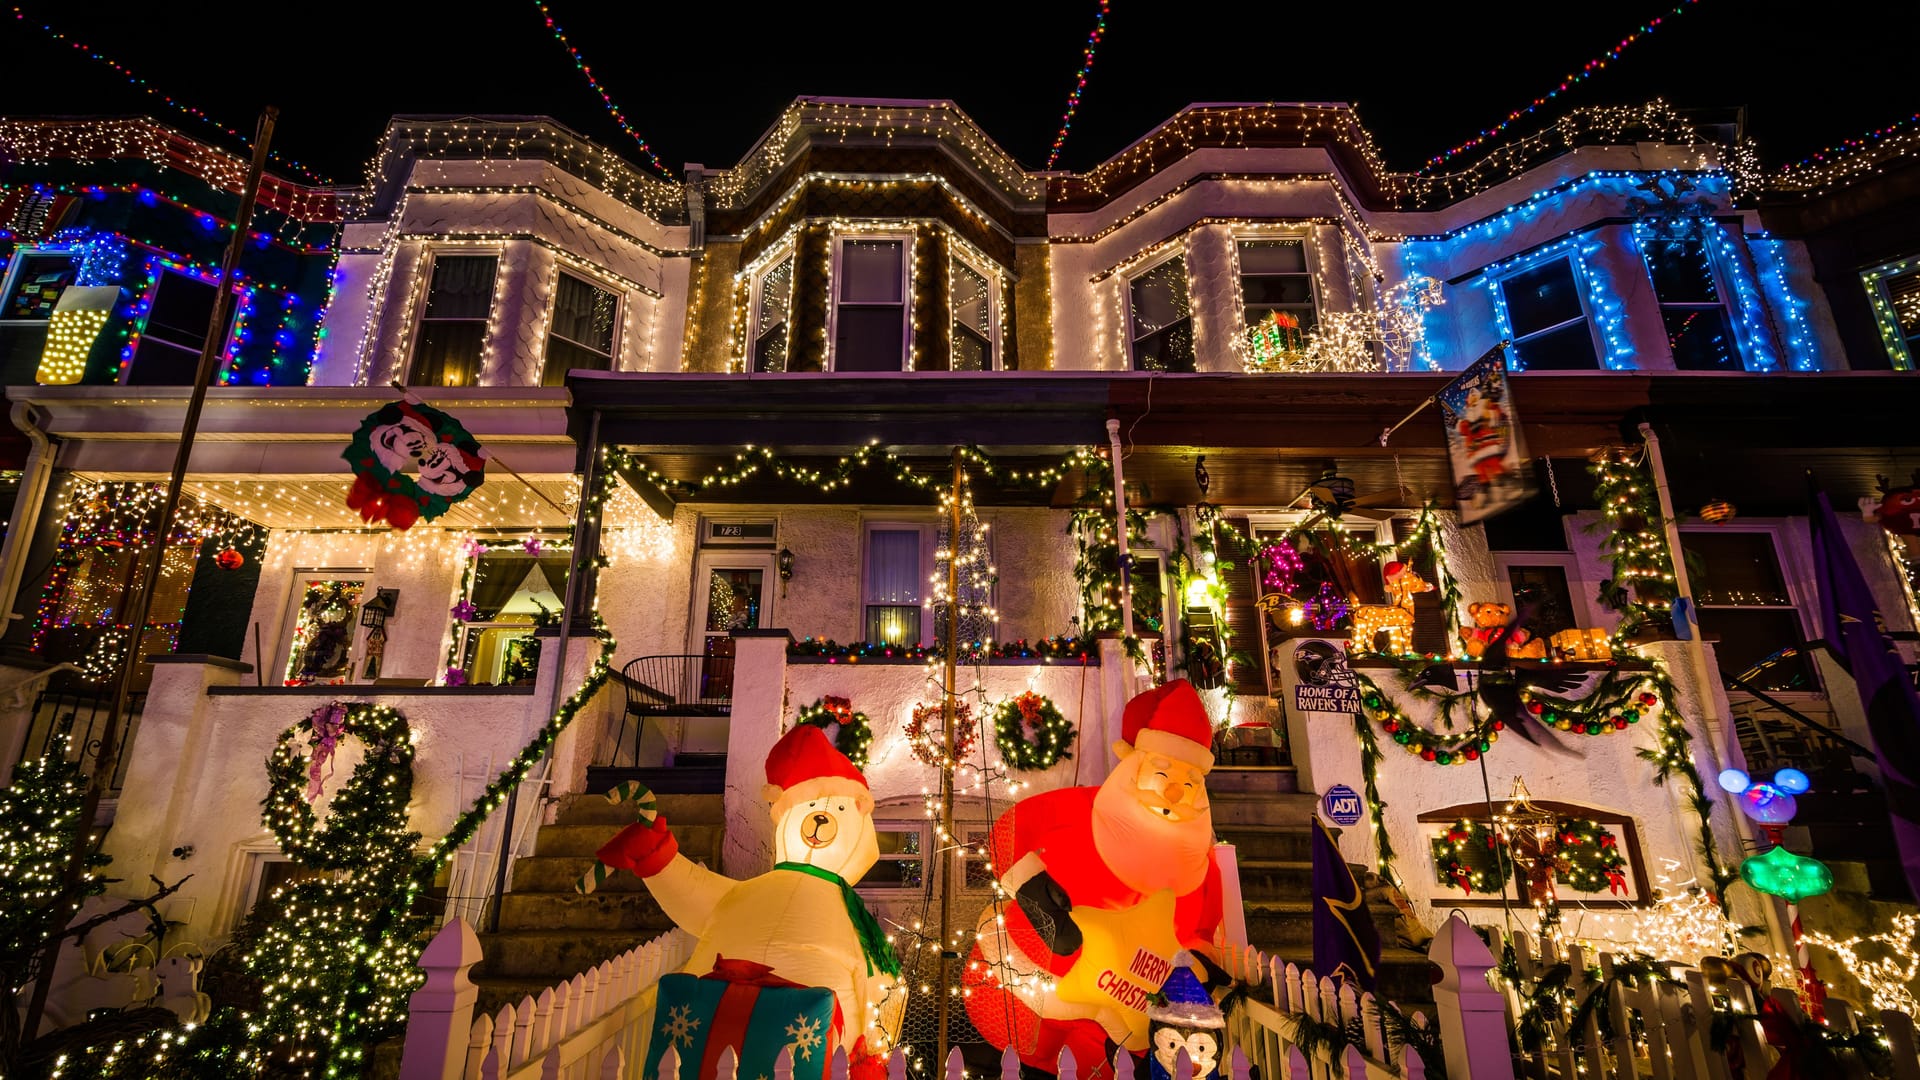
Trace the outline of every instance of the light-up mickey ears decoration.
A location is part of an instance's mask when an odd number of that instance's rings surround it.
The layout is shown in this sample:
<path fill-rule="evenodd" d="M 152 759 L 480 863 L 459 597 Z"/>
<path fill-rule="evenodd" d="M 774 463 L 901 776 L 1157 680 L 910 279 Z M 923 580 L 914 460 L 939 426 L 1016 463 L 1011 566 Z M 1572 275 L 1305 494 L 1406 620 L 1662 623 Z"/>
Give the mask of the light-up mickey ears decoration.
<path fill-rule="evenodd" d="M 1811 779 L 1802 771 L 1790 767 L 1781 769 L 1774 775 L 1773 786 L 1781 791 L 1791 795 L 1803 794 L 1811 789 Z"/>
<path fill-rule="evenodd" d="M 1737 795 L 1747 790 L 1752 785 L 1749 776 L 1742 770 L 1735 768 L 1729 768 L 1720 772 L 1717 777 L 1718 785 L 1729 794 Z"/>
<path fill-rule="evenodd" d="M 1797 811 L 1797 803 L 1793 796 L 1809 791 L 1812 783 L 1805 773 L 1797 769 L 1783 768 L 1777 771 L 1772 782 L 1753 782 L 1746 772 L 1735 768 L 1727 768 L 1716 777 L 1721 788 L 1730 794 L 1738 796 L 1737 804 L 1748 818 L 1760 824 L 1778 826 L 1790 821 Z"/>

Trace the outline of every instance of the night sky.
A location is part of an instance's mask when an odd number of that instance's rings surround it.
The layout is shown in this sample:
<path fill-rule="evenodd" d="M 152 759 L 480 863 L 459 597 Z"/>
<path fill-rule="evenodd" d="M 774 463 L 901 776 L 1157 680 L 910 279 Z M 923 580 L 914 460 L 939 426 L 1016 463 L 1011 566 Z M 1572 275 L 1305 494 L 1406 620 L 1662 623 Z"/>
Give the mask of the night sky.
<path fill-rule="evenodd" d="M 1531 131 L 1568 106 L 1641 102 L 1657 95 L 1684 107 L 1747 107 L 1747 130 L 1774 167 L 1920 110 L 1911 64 L 1911 30 L 1894 25 L 1898 3 L 1699 0 L 1673 15 L 1674 1 L 1612 4 L 1487 2 L 1454 6 L 1116 1 L 1061 167 L 1085 168 L 1115 153 L 1189 102 L 1351 101 L 1394 167 L 1408 168 L 1491 125 L 1659 14 L 1668 21 L 1608 66 L 1502 136 Z M 39 28 L 47 22 L 228 125 L 247 131 L 264 103 L 283 109 L 274 147 L 339 181 L 357 181 L 390 114 L 547 114 L 638 161 L 637 145 L 614 124 L 529 0 L 276 7 L 222 2 L 140 7 L 140 18 L 105 17 L 111 9 L 22 0 L 25 22 L 6 12 L 7 116 L 149 115 L 228 147 L 235 141 L 169 107 Z M 634 125 L 673 170 L 693 160 L 718 168 L 735 162 L 796 94 L 953 99 L 1026 166 L 1043 167 L 1097 7 L 1092 0 L 947 5 L 850 2 L 825 4 L 607 3 L 549 0 L 549 7 Z"/>

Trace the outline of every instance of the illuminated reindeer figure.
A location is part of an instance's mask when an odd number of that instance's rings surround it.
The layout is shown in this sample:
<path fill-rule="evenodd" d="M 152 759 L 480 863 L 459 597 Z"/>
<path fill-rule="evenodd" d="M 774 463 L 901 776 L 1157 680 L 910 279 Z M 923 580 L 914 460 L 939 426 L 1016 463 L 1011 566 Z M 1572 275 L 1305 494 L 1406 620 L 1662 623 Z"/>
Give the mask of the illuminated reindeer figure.
<path fill-rule="evenodd" d="M 1410 565 L 1397 561 L 1386 563 L 1383 569 L 1387 593 L 1392 603 L 1385 605 L 1356 605 L 1352 611 L 1352 647 L 1362 651 L 1373 651 L 1377 633 L 1383 630 L 1388 634 L 1388 654 L 1399 655 L 1411 652 L 1411 637 L 1414 620 L 1414 594 L 1434 590 L 1434 585 L 1420 577 Z"/>

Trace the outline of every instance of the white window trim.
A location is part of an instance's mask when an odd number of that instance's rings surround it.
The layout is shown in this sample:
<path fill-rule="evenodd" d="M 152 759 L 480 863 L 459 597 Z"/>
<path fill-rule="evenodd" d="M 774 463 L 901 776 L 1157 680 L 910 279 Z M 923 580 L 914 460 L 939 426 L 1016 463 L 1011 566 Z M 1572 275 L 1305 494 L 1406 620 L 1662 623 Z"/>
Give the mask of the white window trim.
<path fill-rule="evenodd" d="M 1183 260 L 1184 274 L 1189 310 L 1188 321 L 1192 324 L 1197 322 L 1197 315 L 1194 309 L 1194 294 L 1188 246 L 1184 243 L 1169 244 L 1169 250 L 1120 277 L 1121 289 L 1122 319 L 1126 332 L 1124 362 L 1124 369 L 1130 372 L 1144 374 L 1163 374 L 1159 372 L 1144 372 L 1137 367 L 1136 346 L 1142 335 L 1136 332 L 1131 294 L 1133 283 L 1164 264 L 1177 258 Z M 1195 365 L 1198 370 L 1199 359 L 1196 348 Z"/>
<path fill-rule="evenodd" d="M 953 371 L 953 343 L 959 336 L 951 329 L 957 322 L 953 308 L 954 264 L 962 265 L 981 277 L 987 284 L 986 294 L 989 330 L 986 335 L 988 343 L 988 359 L 983 371 L 999 371 L 1001 367 L 1003 325 L 1002 320 L 1002 278 L 998 272 L 974 258 L 962 254 L 956 245 L 950 249 L 948 272 L 949 369 Z"/>
<path fill-rule="evenodd" d="M 1906 342 L 1906 336 L 1900 327 L 1891 296 L 1886 287 L 1887 278 L 1920 271 L 1920 255 L 1910 255 L 1860 270 L 1860 280 L 1868 296 L 1883 349 L 1887 352 L 1891 369 L 1909 371 L 1915 368 L 1915 358 Z"/>
<path fill-rule="evenodd" d="M 1244 280 L 1247 275 L 1240 265 L 1239 245 L 1248 242 L 1288 240 L 1301 242 L 1306 270 L 1311 282 L 1312 304 L 1316 323 L 1328 310 L 1327 294 L 1320 263 L 1317 239 L 1310 226 L 1304 226 L 1297 230 L 1266 232 L 1240 230 L 1229 234 L 1235 271 L 1234 312 L 1236 332 L 1243 347 L 1247 329 Z"/>
<path fill-rule="evenodd" d="M 1596 371 L 1611 370 L 1609 363 L 1610 354 L 1605 341 L 1600 334 L 1595 314 L 1587 307 L 1590 291 L 1583 260 L 1573 251 L 1562 251 L 1553 255 L 1533 260 L 1499 275 L 1493 279 L 1508 331 L 1513 333 L 1512 347 L 1517 355 L 1525 340 L 1542 337 L 1571 325 L 1576 321 L 1570 319 L 1533 332 L 1522 338 L 1514 327 L 1512 311 L 1505 294 L 1505 284 L 1512 279 L 1558 261 L 1563 261 L 1568 264 L 1574 285 L 1577 301 L 1592 344 Z"/>
<path fill-rule="evenodd" d="M 614 296 L 615 304 L 607 371 L 619 370 L 628 304 L 627 291 L 589 274 L 566 266 L 557 266 L 555 284 L 546 306 L 546 343 L 542 346 L 541 365 L 543 380 L 547 359 L 546 348 L 555 338 L 590 352 L 594 351 L 590 345 L 557 334 L 555 319 L 559 286 L 558 277 L 572 277 L 584 284 Z M 496 286 L 500 269 L 496 266 Z M 488 320 L 491 326 L 491 311 Z"/>
<path fill-rule="evenodd" d="M 913 886 L 877 885 L 856 885 L 856 891 L 879 900 L 896 900 L 923 895 L 929 881 L 940 884 L 937 879 L 942 868 L 938 865 L 940 852 L 933 836 L 932 824 L 918 803 L 911 805 L 895 800 L 890 800 L 874 808 L 873 823 L 877 831 L 915 831 L 921 835 L 921 850 L 918 856 L 922 869 L 922 884 Z M 950 866 L 958 876 L 956 895 L 984 896 L 992 892 L 991 887 L 967 887 L 965 882 L 967 837 L 976 832 L 991 836 L 993 822 L 974 817 L 956 817 L 954 832 L 961 840 L 960 846 L 950 852 Z M 903 857 L 882 856 L 882 861 L 908 861 Z"/>
<path fill-rule="evenodd" d="M 1814 576 L 1808 542 L 1803 541 L 1804 527 L 1780 518 L 1744 518 L 1716 526 L 1695 520 L 1682 522 L 1679 526 L 1683 542 L 1685 534 L 1744 533 L 1762 533 L 1769 537 L 1788 603 L 1783 605 L 1743 605 L 1721 604 L 1705 605 L 1695 601 L 1700 610 L 1751 610 L 1770 611 L 1791 610 L 1803 642 L 1817 636 L 1808 614 L 1815 599 L 1811 594 Z M 1810 655 L 1806 658 L 1816 681 L 1809 693 L 1823 696 L 1825 691 L 1824 677 L 1816 656 Z M 1798 692 L 1769 692 L 1791 698 Z M 1727 692 L 1741 692 L 1730 686 Z"/>
<path fill-rule="evenodd" d="M 843 303 L 839 296 L 842 280 L 843 249 L 848 242 L 897 241 L 901 244 L 901 303 L 900 372 L 912 371 L 912 314 L 915 296 L 912 287 L 912 269 L 915 257 L 915 234 L 910 231 L 847 231 L 834 234 L 830 260 L 828 320 L 824 370 L 830 372 L 837 370 L 835 353 L 840 310 Z M 854 307 L 885 307 L 890 305 L 854 303 Z M 796 262 L 796 277 L 801 269 Z M 790 334 L 789 359 L 792 346 Z"/>
<path fill-rule="evenodd" d="M 17 249 L 9 261 L 3 278 L 0 282 L 0 303 L 11 298 L 18 277 L 27 259 L 32 257 L 62 255 L 72 258 L 76 264 L 76 281 L 79 265 L 82 260 L 83 249 L 75 245 L 43 245 Z M 47 326 L 50 320 L 28 319 L 14 319 L 0 317 L 0 325 L 23 326 Z"/>
<path fill-rule="evenodd" d="M 758 569 L 763 572 L 760 623 L 762 628 L 779 625 L 774 619 L 779 591 L 775 551 L 761 548 L 720 548 L 699 549 L 694 560 L 690 592 L 688 634 L 689 654 L 704 655 L 706 641 L 711 636 L 706 630 L 711 572 L 715 569 L 738 568 Z"/>
<path fill-rule="evenodd" d="M 750 273 L 748 304 L 744 329 L 742 358 L 743 370 L 753 374 L 759 333 L 758 318 L 766 276 L 783 263 L 792 260 L 793 265 L 785 314 L 781 324 L 787 327 L 787 341 L 781 371 L 788 371 L 794 354 L 794 343 L 792 331 L 794 298 L 800 267 L 796 242 L 790 239 L 774 247 Z"/>
<path fill-rule="evenodd" d="M 461 244 L 438 244 L 427 247 L 417 270 L 419 286 L 410 314 L 410 322 L 406 339 L 402 381 L 414 386 L 418 363 L 417 351 L 430 299 L 434 271 L 441 256 L 493 256 L 496 262 L 493 290 L 482 335 L 481 356 L 475 371 L 473 386 L 482 386 L 501 305 L 495 302 L 504 270 L 506 250 L 504 244 L 465 245 Z M 440 321 L 471 321 L 467 320 L 435 320 Z M 544 345 L 541 357 L 544 366 Z"/>

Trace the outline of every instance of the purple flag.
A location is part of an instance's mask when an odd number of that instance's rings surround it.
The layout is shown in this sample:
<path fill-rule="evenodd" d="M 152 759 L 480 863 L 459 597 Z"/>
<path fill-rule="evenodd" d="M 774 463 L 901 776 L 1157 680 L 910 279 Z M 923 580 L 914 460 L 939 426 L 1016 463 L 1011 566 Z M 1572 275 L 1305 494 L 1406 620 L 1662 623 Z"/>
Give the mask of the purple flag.
<path fill-rule="evenodd" d="M 1920 765 L 1920 697 L 1898 651 L 1887 634 L 1879 606 L 1851 552 L 1825 491 L 1813 488 L 1810 522 L 1824 635 L 1835 658 L 1851 673 L 1861 698 L 1887 798 L 1890 819 L 1910 888 L 1920 897 Z"/>
<path fill-rule="evenodd" d="M 1313 820 L 1312 868 L 1313 904 L 1312 908 L 1313 970 L 1322 976 L 1346 973 L 1364 991 L 1374 991 L 1381 948 L 1378 934 L 1364 900 L 1363 893 L 1325 825 L 1315 816 Z"/>

